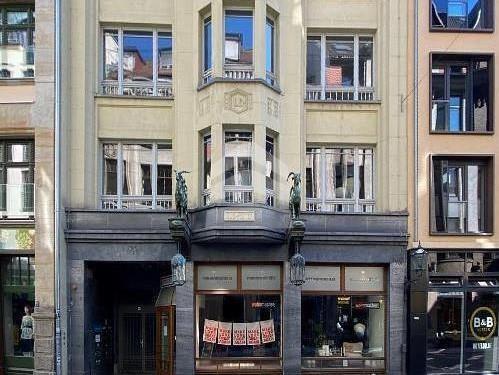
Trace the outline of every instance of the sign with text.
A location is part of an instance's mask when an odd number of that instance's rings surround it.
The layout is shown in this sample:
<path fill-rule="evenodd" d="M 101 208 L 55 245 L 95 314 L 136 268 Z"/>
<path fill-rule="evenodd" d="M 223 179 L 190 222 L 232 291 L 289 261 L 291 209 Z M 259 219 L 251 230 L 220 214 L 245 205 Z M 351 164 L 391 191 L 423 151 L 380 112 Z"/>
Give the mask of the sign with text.
<path fill-rule="evenodd" d="M 280 290 L 281 288 L 280 266 L 274 265 L 244 265 L 241 267 L 242 285 L 242 290 Z"/>
<path fill-rule="evenodd" d="M 218 342 L 217 341 L 218 321 L 212 321 L 214 320 L 205 319 L 204 323 L 203 340 L 205 342 L 214 343 Z"/>
<path fill-rule="evenodd" d="M 246 323 L 233 323 L 233 345 L 247 345 L 246 335 Z"/>
<path fill-rule="evenodd" d="M 260 324 L 259 322 L 255 322 L 253 323 L 248 323 L 246 324 L 247 328 L 247 344 L 250 345 L 259 345 L 261 344 L 260 333 Z"/>
<path fill-rule="evenodd" d="M 496 314 L 491 308 L 487 307 L 480 307 L 475 309 L 471 315 L 469 323 L 470 327 L 470 331 L 472 335 L 476 340 L 483 341 L 487 340 L 495 334 L 497 326 L 497 319 Z"/>
<path fill-rule="evenodd" d="M 233 290 L 237 289 L 237 265 L 203 265 L 198 267 L 197 280 L 197 290 Z"/>
<path fill-rule="evenodd" d="M 223 345 L 231 345 L 232 331 L 232 323 L 220 322 L 219 321 L 218 328 L 218 344 Z"/>
<path fill-rule="evenodd" d="M 302 290 L 307 291 L 340 291 L 340 266 L 306 266 L 305 275 L 305 282 L 302 287 Z"/>
<path fill-rule="evenodd" d="M 345 290 L 348 291 L 369 292 L 372 291 L 384 291 L 384 267 L 345 267 Z"/>
<path fill-rule="evenodd" d="M 260 322 L 261 332 L 261 338 L 262 344 L 265 344 L 270 343 L 275 341 L 274 321 L 272 320 L 265 320 L 267 321 L 262 321 Z"/>

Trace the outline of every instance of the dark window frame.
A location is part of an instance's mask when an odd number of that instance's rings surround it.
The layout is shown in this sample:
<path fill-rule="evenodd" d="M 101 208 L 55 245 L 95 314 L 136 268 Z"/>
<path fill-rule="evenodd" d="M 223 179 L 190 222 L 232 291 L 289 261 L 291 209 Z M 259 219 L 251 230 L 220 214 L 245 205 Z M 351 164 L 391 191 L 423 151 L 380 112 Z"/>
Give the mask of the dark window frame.
<path fill-rule="evenodd" d="M 429 18 L 429 32 L 436 32 L 467 33 L 493 33 L 495 30 L 495 0 L 482 0 L 485 1 L 489 1 L 488 7 L 490 7 L 490 11 L 487 16 L 486 22 L 488 23 L 487 27 L 479 29 L 466 28 L 444 27 L 437 27 L 433 25 L 433 0 L 429 0 L 428 4 L 429 4 L 428 10 Z"/>
<path fill-rule="evenodd" d="M 492 236 L 494 232 L 494 171 L 495 159 L 494 155 L 448 155 L 434 154 L 430 156 L 430 166 L 429 171 L 430 175 L 429 204 L 429 230 L 431 236 Z M 473 232 L 466 231 L 460 232 L 437 231 L 436 227 L 435 200 L 435 163 L 438 159 L 446 161 L 452 166 L 462 166 L 477 165 L 485 167 L 484 185 L 483 190 L 485 198 L 483 217 L 483 231 Z"/>
<path fill-rule="evenodd" d="M 482 54 L 472 53 L 458 54 L 442 52 L 431 52 L 429 62 L 429 112 L 429 130 L 430 134 L 445 134 L 464 135 L 468 134 L 473 135 L 479 134 L 490 135 L 494 134 L 494 121 L 495 111 L 494 107 L 495 97 L 494 87 L 493 83 L 495 78 L 495 56 L 492 54 Z M 450 77 L 449 68 L 452 66 L 460 65 L 468 68 L 469 72 L 467 79 L 467 88 L 466 96 L 468 100 L 466 108 L 467 120 L 473 128 L 474 127 L 473 106 L 473 64 L 481 60 L 486 60 L 488 65 L 489 83 L 489 100 L 489 105 L 487 109 L 487 130 L 468 130 L 452 131 L 448 130 L 449 126 L 449 117 L 446 113 L 446 125 L 447 130 L 432 130 L 433 115 L 432 110 L 434 101 L 432 97 L 433 89 L 433 67 L 445 67 L 445 88 L 445 95 L 449 97 L 450 86 L 449 88 Z M 449 98 L 445 99 L 449 102 Z"/>

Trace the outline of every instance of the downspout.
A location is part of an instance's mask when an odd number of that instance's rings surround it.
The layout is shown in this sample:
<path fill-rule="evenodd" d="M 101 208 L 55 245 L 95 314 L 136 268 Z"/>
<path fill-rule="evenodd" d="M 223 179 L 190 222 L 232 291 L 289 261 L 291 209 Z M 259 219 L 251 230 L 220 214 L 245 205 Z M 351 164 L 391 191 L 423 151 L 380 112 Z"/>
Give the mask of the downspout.
<path fill-rule="evenodd" d="M 414 195 L 413 209 L 414 217 L 414 228 L 413 243 L 418 242 L 419 236 L 418 230 L 419 228 L 418 217 L 419 213 L 418 206 L 418 191 L 419 169 L 419 144 L 418 140 L 419 132 L 418 118 L 419 106 L 419 74 L 418 76 L 419 68 L 418 64 L 419 58 L 419 45 L 418 41 L 419 31 L 419 19 L 418 15 L 419 9 L 419 0 L 414 0 L 414 60 L 413 64 L 414 68 L 414 83 L 413 81 L 414 89 L 413 88 L 414 96 L 414 118 L 413 122 L 414 130 Z"/>
<path fill-rule="evenodd" d="M 55 274 L 55 352 L 56 374 L 59 375 L 63 373 L 61 368 L 62 362 L 61 311 L 61 238 L 60 229 L 61 199 L 60 195 L 61 177 L 61 0 L 55 0 L 55 106 L 54 111 L 55 129 L 55 142 L 54 151 L 55 155 L 54 165 L 55 169 L 54 188 L 55 220 L 54 236 L 55 238 L 54 270 Z"/>

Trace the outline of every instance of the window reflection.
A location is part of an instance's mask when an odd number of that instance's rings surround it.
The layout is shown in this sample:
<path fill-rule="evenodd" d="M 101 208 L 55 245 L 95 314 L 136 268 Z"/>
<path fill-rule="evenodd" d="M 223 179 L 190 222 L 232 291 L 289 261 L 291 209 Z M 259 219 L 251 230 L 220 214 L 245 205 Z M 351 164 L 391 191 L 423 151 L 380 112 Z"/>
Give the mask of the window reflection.
<path fill-rule="evenodd" d="M 307 70 L 306 83 L 312 85 L 320 85 L 321 83 L 321 36 L 309 36 L 307 39 Z"/>
<path fill-rule="evenodd" d="M 326 53 L 325 76 L 326 86 L 354 86 L 354 37 L 345 37 L 335 36 L 335 37 L 326 37 Z"/>
<path fill-rule="evenodd" d="M 249 132 L 243 132 L 239 133 L 233 132 L 227 132 L 225 135 L 225 185 L 248 186 L 252 186 L 252 134 Z"/>
<path fill-rule="evenodd" d="M 118 30 L 104 30 L 104 80 L 118 80 L 119 49 L 118 40 Z"/>
<path fill-rule="evenodd" d="M 434 28 L 463 29 L 478 30 L 492 28 L 492 14 L 493 0 L 431 0 L 432 16 L 432 25 Z"/>
<path fill-rule="evenodd" d="M 203 39 L 204 37 L 203 44 L 204 52 L 203 59 L 204 67 L 204 71 L 207 71 L 212 68 L 212 28 L 211 17 L 207 17 L 204 21 L 203 32 Z"/>
<path fill-rule="evenodd" d="M 124 81 L 152 81 L 153 77 L 153 41 L 152 32 L 124 31 L 123 40 L 123 77 Z"/>
<path fill-rule="evenodd" d="M 158 72 L 158 81 L 167 82 L 171 83 L 172 79 L 173 60 L 172 53 L 172 40 L 171 33 L 158 33 L 158 49 L 157 54 L 158 64 L 157 68 Z"/>
<path fill-rule="evenodd" d="M 251 65 L 253 62 L 253 15 L 252 11 L 240 10 L 225 10 L 225 64 L 240 64 Z"/>

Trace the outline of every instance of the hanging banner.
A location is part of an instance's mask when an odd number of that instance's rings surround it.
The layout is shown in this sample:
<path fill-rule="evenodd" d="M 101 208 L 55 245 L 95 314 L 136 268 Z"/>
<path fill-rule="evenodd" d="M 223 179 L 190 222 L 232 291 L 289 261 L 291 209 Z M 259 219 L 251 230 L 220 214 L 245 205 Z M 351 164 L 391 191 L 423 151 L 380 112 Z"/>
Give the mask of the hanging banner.
<path fill-rule="evenodd" d="M 259 322 L 255 322 L 253 323 L 248 323 L 246 324 L 247 328 L 247 344 L 250 345 L 259 345 L 261 344 L 260 335 L 260 324 Z"/>
<path fill-rule="evenodd" d="M 246 323 L 233 323 L 233 328 L 232 326 L 233 332 L 233 345 L 247 345 Z"/>
<path fill-rule="evenodd" d="M 221 345 L 231 345 L 232 331 L 232 323 L 219 322 L 218 325 L 218 344 Z"/>
<path fill-rule="evenodd" d="M 216 343 L 217 340 L 218 322 L 213 320 L 205 319 L 204 323 L 203 340 L 204 342 L 215 343 Z"/>
<path fill-rule="evenodd" d="M 274 322 L 273 320 L 268 320 L 264 321 L 261 321 L 260 323 L 262 340 L 261 340 L 263 344 L 270 343 L 275 341 Z"/>

